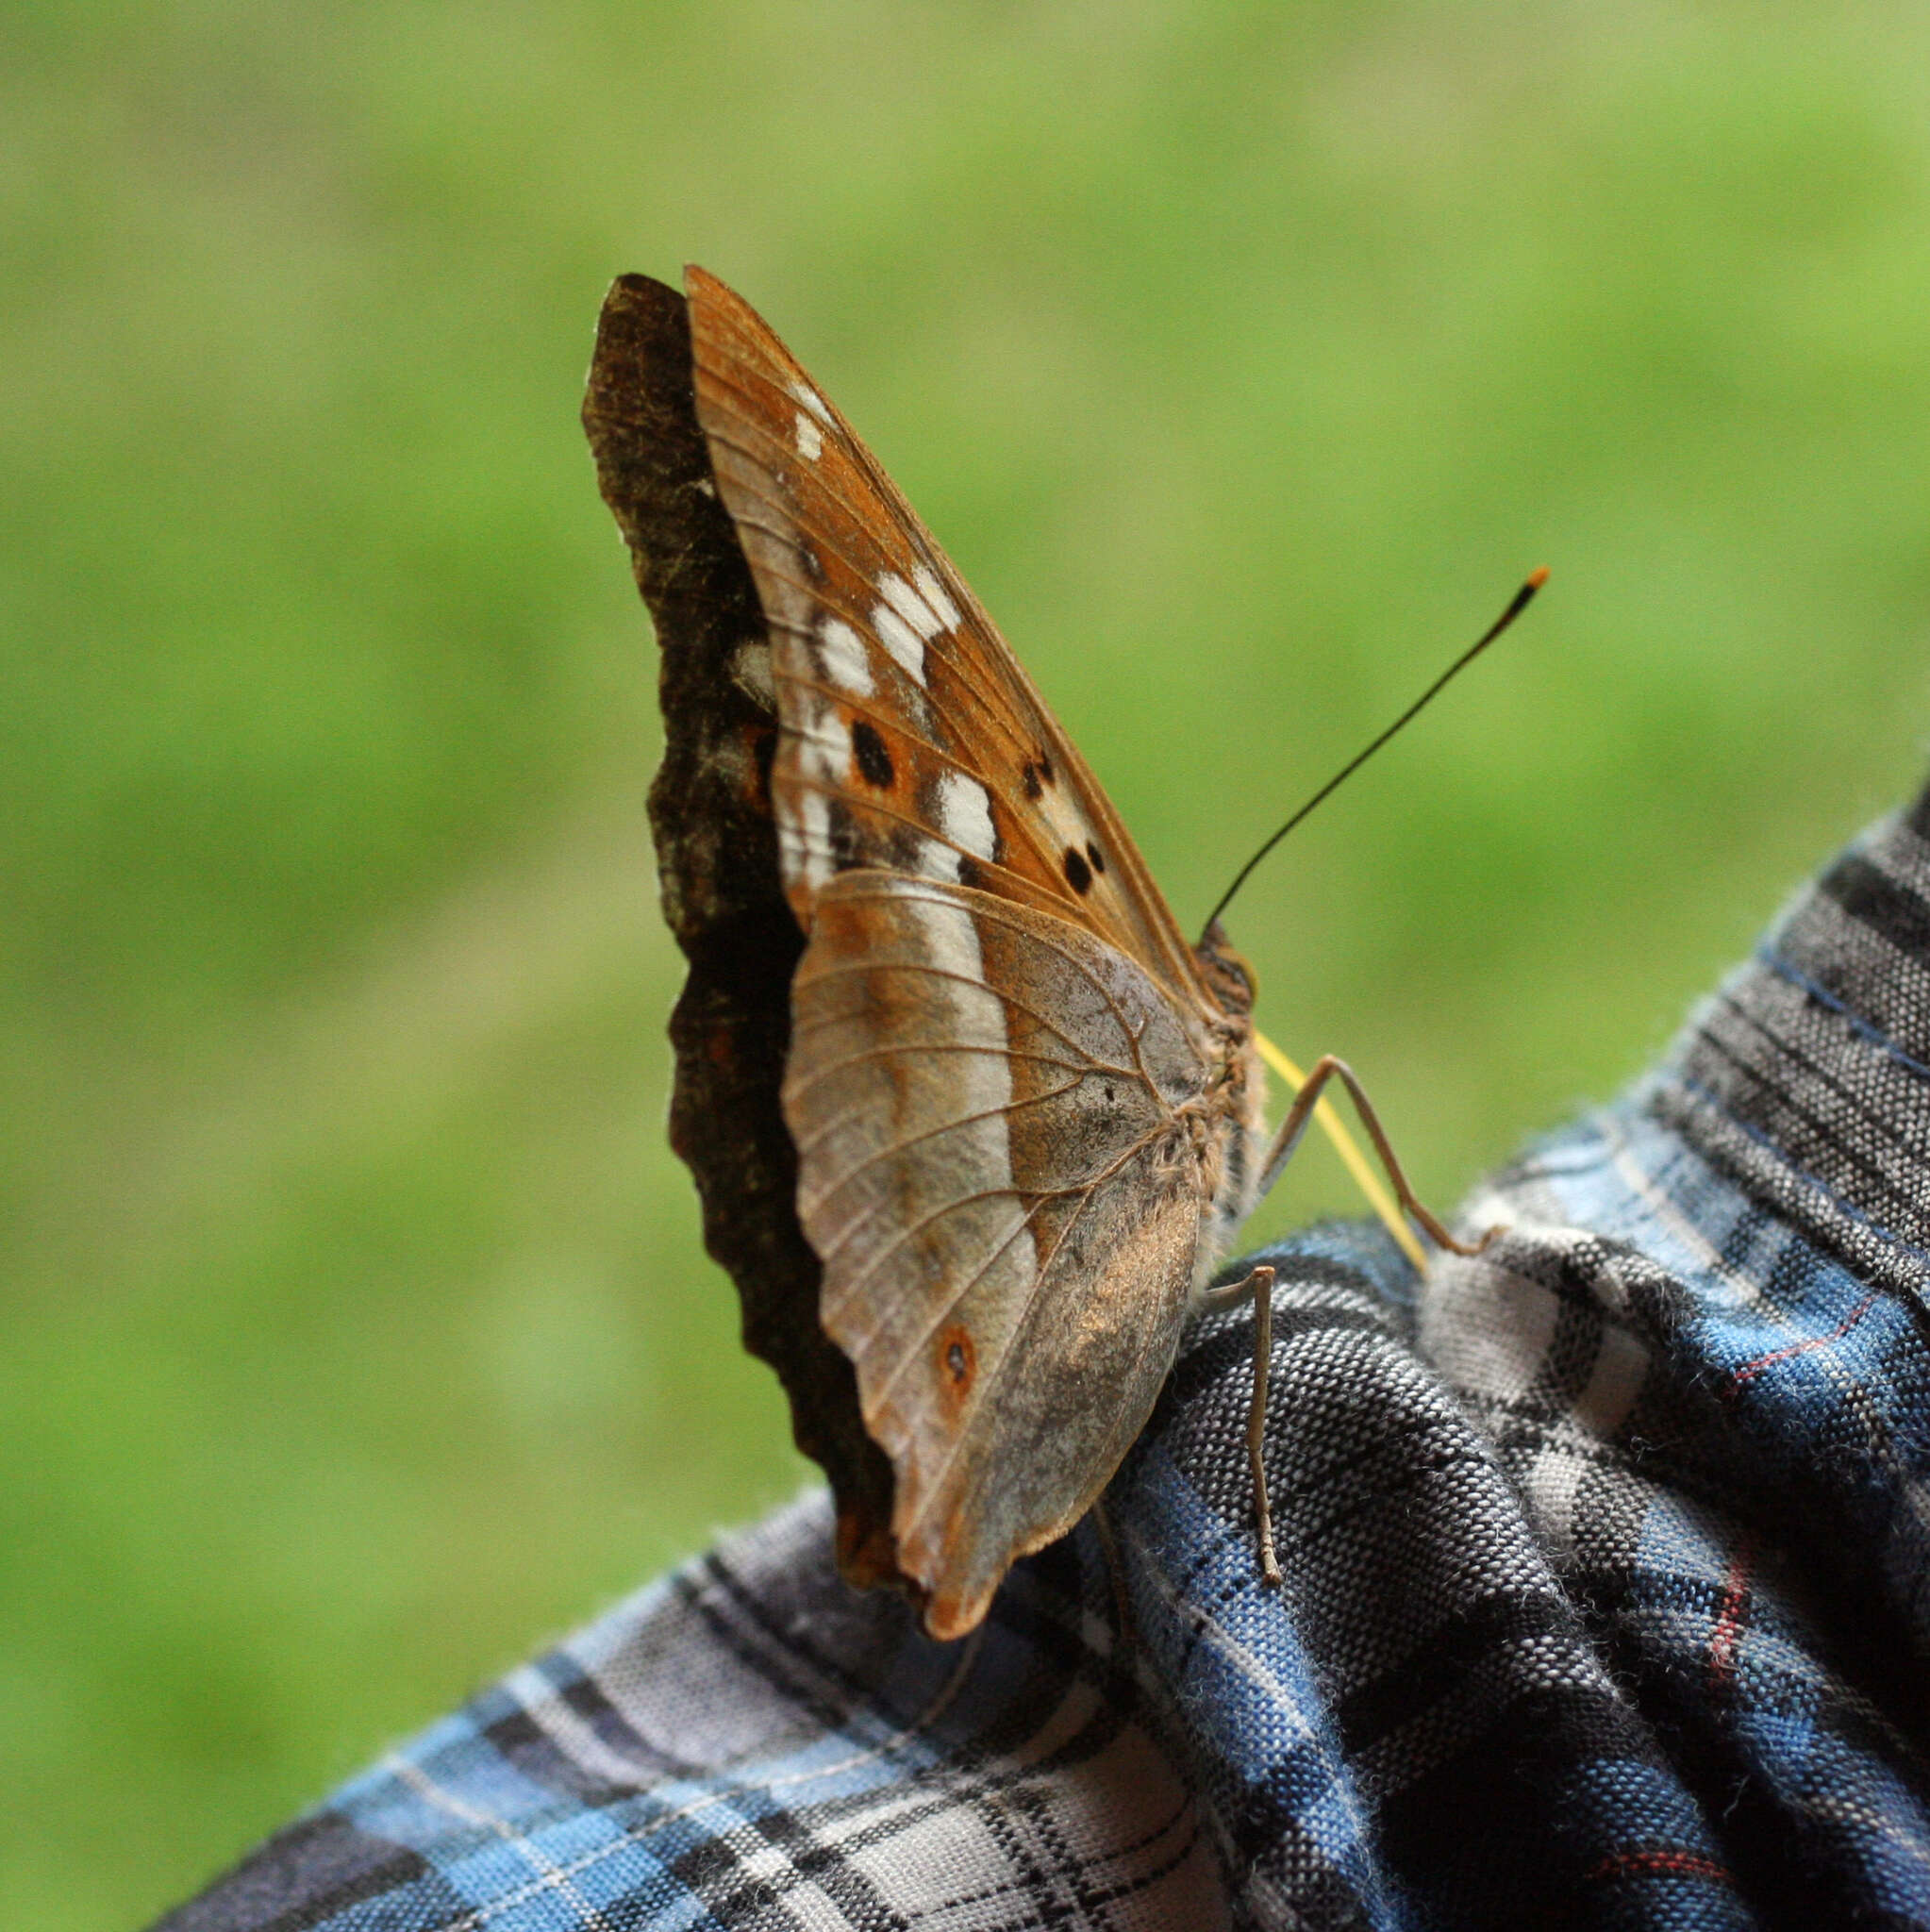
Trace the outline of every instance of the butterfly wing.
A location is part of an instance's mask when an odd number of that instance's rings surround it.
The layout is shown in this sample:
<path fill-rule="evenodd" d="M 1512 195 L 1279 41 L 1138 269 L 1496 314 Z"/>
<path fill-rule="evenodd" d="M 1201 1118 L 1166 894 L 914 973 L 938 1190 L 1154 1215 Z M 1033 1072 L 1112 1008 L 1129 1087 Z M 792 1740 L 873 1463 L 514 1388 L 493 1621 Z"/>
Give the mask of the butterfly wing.
<path fill-rule="evenodd" d="M 799 1218 L 824 1262 L 823 1323 L 856 1365 L 864 1424 L 894 1465 L 897 1560 L 927 1591 L 926 1627 L 942 1638 L 973 1628 L 1013 1559 L 1059 1537 L 1090 1507 L 1149 1414 L 1175 1352 L 1200 1238 L 1202 1151 L 1185 1125 L 1208 1073 L 1165 991 L 1118 949 L 1067 922 L 973 889 L 862 868 L 837 875 L 818 893 L 811 935 L 793 984 L 793 1040 L 783 1099 L 799 1155 Z"/>
<path fill-rule="evenodd" d="M 1240 1017 L 1223 1010 L 1104 793 L 982 610 L 872 456 L 754 310 L 695 269 L 689 277 L 697 402 L 720 493 L 737 526 L 768 620 L 770 660 L 744 670 L 769 679 L 781 724 L 770 780 L 785 889 L 807 941 L 792 987 L 793 1031 L 783 1101 L 799 1158 L 799 1217 L 824 1263 L 823 1321 L 857 1367 L 864 1423 L 892 1460 L 898 1562 L 927 1591 L 926 1625 L 942 1636 L 972 1628 L 1010 1561 L 1061 1534 L 1096 1497 L 1144 1419 L 1171 1363 L 1207 1214 L 1244 1164 L 1260 1095 Z"/>
<path fill-rule="evenodd" d="M 838 872 L 862 862 L 977 887 L 1066 917 L 1107 938 L 1189 1006 L 1208 1002 L 1191 951 L 1104 791 L 973 594 L 872 455 L 755 311 L 715 278 L 693 267 L 688 273 L 698 405 L 720 491 L 736 523 L 771 625 L 772 671 L 786 728 L 773 777 L 787 889 L 807 931 L 814 894 Z"/>

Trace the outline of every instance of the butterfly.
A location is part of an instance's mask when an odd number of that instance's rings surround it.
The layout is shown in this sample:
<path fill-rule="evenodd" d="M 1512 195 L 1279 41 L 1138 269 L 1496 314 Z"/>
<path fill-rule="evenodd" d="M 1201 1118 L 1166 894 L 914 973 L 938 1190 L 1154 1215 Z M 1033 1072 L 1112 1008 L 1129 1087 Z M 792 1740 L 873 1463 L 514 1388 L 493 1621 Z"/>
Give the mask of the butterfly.
<path fill-rule="evenodd" d="M 671 1140 L 697 1178 L 708 1246 L 739 1284 L 747 1343 L 785 1382 L 798 1444 L 825 1467 L 838 1506 L 838 1560 L 849 1579 L 904 1589 L 937 1639 L 973 1630 L 1014 1560 L 1060 1538 L 1092 1507 L 1149 1416 L 1194 1312 L 1257 1296 L 1252 1455 L 1262 1573 L 1276 1581 L 1261 1464 L 1271 1270 L 1210 1287 L 1230 1239 L 1289 1157 L 1329 1076 L 1351 1089 L 1405 1208 L 1444 1246 L 1461 1247 L 1413 1196 L 1353 1074 L 1331 1057 L 1315 1065 L 1270 1143 L 1250 971 L 1215 921 L 1190 944 L 1095 777 L 962 577 L 844 418 L 749 304 L 694 267 L 683 293 L 641 275 L 622 277 L 606 301 L 583 412 L 600 475 L 658 632 L 667 750 L 650 802 L 665 912 L 690 966 L 670 1029 L 676 1058 Z"/>

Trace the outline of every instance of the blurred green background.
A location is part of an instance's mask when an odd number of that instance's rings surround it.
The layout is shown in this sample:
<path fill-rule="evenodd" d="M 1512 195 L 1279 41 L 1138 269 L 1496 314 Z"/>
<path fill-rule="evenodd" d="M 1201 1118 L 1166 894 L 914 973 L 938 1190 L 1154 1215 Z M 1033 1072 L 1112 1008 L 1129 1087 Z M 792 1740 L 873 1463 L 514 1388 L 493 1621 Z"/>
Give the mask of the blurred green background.
<path fill-rule="evenodd" d="M 1108 785 L 1189 925 L 1256 840 L 1480 628 L 1533 563 L 1556 576 L 1523 628 L 1260 874 L 1231 923 L 1261 974 L 1263 1021 L 1291 1053 L 1348 1052 L 1428 1195 L 1445 1206 L 1490 1160 L 1633 1074 L 1803 874 L 1915 780 L 1930 698 L 1930 15 L 1899 6 L 1045 4 L 308 5 L 15 3 L 0 14 L 0 1924 L 125 1928 L 175 1900 L 374 1750 L 803 1477 L 767 1373 L 738 1354 L 732 1292 L 698 1248 L 692 1191 L 664 1147 L 665 1015 L 679 969 L 656 916 L 642 797 L 656 757 L 653 646 L 574 420 L 599 297 L 615 273 L 704 261 L 759 306 L 887 460 L 986 599 Z M 1355 1204 L 1317 1149 L 1267 1221 Z"/>

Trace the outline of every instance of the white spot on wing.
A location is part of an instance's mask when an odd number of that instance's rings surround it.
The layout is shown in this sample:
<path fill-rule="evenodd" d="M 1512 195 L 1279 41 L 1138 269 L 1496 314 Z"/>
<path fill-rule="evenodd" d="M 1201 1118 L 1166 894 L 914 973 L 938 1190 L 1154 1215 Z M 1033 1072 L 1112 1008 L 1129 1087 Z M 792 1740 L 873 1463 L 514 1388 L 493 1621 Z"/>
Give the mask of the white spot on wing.
<path fill-rule="evenodd" d="M 782 871 L 788 883 L 802 883 L 815 891 L 827 885 L 833 874 L 830 837 L 830 802 L 824 795 L 810 790 L 802 790 L 796 798 L 797 823 L 791 823 L 787 815 L 780 815 L 779 838 Z"/>
<path fill-rule="evenodd" d="M 919 840 L 912 868 L 919 875 L 948 883 L 958 882 L 961 866 L 961 855 L 952 846 L 938 839 L 926 837 Z"/>
<path fill-rule="evenodd" d="M 887 573 L 879 579 L 877 588 L 885 602 L 923 641 L 927 641 L 940 634 L 946 626 L 937 610 L 933 608 L 913 586 L 896 574 Z"/>
<path fill-rule="evenodd" d="M 930 896 L 908 898 L 907 908 L 923 941 L 929 963 L 940 972 L 974 986 L 984 984 L 983 954 L 973 916 L 963 906 L 940 903 Z M 1007 1074 L 1006 1096 L 1009 1097 L 1009 1077 Z"/>
<path fill-rule="evenodd" d="M 919 963 L 930 970 L 922 991 L 935 1035 L 976 1050 L 947 1054 L 917 1091 L 931 1099 L 917 1124 L 927 1128 L 944 1123 L 943 1160 L 928 1169 L 939 1185 L 932 1192 L 931 1208 L 957 1208 L 959 1187 L 1011 1196 L 1013 1175 L 1007 1110 L 1013 1100 L 1008 1023 L 1004 1004 L 986 983 L 984 957 L 974 919 L 964 904 L 940 902 L 907 880 L 892 889 L 904 893 L 904 913 Z M 973 1210 L 988 1218 L 983 1262 L 970 1295 L 973 1307 L 989 1311 L 1018 1307 L 1036 1280 L 1040 1258 L 1023 1204 L 1015 1197 Z M 857 1310 L 838 1321 L 835 1331 L 841 1342 L 876 1330 L 890 1298 L 878 1298 L 870 1311 Z M 883 1384 L 865 1392 L 869 1400 L 882 1403 L 889 1389 L 923 1357 L 912 1347 Z"/>
<path fill-rule="evenodd" d="M 825 788 L 837 791 L 849 784 L 853 758 L 850 726 L 832 703 L 807 691 L 806 716 L 795 729 L 798 775 L 806 782 L 783 789 L 778 801 L 780 864 L 786 882 L 818 890 L 828 883 L 835 872 L 831 837 L 831 798 Z"/>
<path fill-rule="evenodd" d="M 921 638 L 890 604 L 880 600 L 871 613 L 871 624 L 880 642 L 909 677 L 922 688 L 924 682 L 924 650 Z"/>
<path fill-rule="evenodd" d="M 977 780 L 957 771 L 947 771 L 938 781 L 938 817 L 940 828 L 949 840 L 974 857 L 989 861 L 995 858 L 996 835 L 988 790 Z"/>
<path fill-rule="evenodd" d="M 795 413 L 794 436 L 798 451 L 808 460 L 814 461 L 822 455 L 823 443 L 822 433 L 816 422 L 802 410 Z"/>
<path fill-rule="evenodd" d="M 792 381 L 788 387 L 790 394 L 825 427 L 833 427 L 833 420 L 826 405 L 822 397 L 807 384 Z"/>
<path fill-rule="evenodd" d="M 937 615 L 943 629 L 956 630 L 961 622 L 961 614 L 934 571 L 921 563 L 913 572 L 912 584 L 923 600 Z"/>
<path fill-rule="evenodd" d="M 807 777 L 835 788 L 849 784 L 854 762 L 851 727 L 833 704 L 816 698 L 808 707 L 808 714 L 797 729 L 800 772 Z"/>
<path fill-rule="evenodd" d="M 867 647 L 855 630 L 841 620 L 828 615 L 822 619 L 817 629 L 817 655 L 825 677 L 843 691 L 859 697 L 873 696 L 875 688 Z"/>

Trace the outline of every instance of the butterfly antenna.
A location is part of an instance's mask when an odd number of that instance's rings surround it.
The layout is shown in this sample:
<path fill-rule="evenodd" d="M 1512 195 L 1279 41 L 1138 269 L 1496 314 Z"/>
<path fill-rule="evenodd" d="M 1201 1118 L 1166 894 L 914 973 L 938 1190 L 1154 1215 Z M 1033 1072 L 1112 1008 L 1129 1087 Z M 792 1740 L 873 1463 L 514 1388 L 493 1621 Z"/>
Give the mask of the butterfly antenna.
<path fill-rule="evenodd" d="M 1276 845 L 1349 777 L 1405 727 L 1463 670 L 1515 622 L 1550 575 L 1546 567 L 1540 567 L 1527 577 L 1498 619 L 1467 649 L 1397 718 L 1317 791 L 1247 860 L 1215 906 L 1206 922 L 1206 930 L 1209 932 L 1246 880 Z"/>

